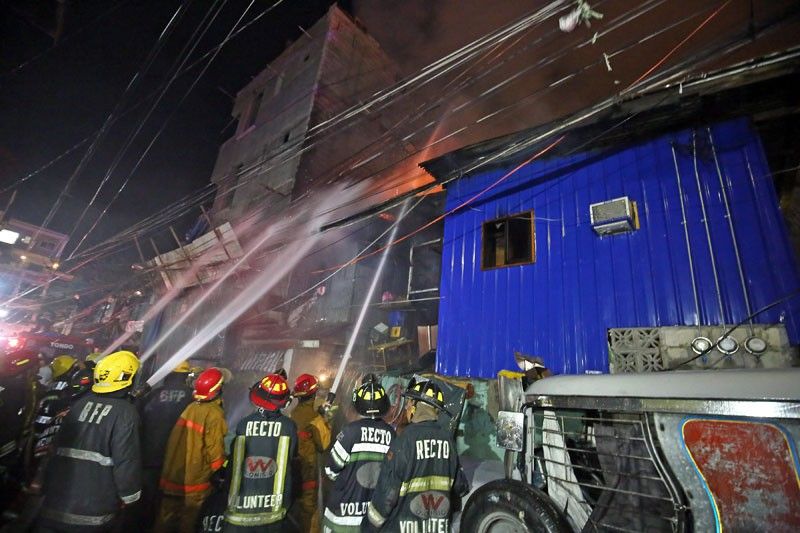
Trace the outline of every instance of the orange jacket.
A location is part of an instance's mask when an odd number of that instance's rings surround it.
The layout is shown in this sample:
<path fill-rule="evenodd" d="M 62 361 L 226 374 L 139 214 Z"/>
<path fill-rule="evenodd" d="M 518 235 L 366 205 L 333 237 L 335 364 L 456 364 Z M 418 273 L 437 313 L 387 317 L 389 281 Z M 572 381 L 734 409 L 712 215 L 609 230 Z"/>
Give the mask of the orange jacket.
<path fill-rule="evenodd" d="M 313 400 L 308 400 L 297 405 L 291 413 L 291 418 L 297 426 L 299 440 L 297 452 L 300 467 L 301 485 L 301 490 L 315 490 L 317 485 L 317 473 L 319 454 L 325 452 L 331 444 L 331 433 L 329 425 L 316 411 Z"/>
<path fill-rule="evenodd" d="M 170 495 L 183 495 L 189 493 L 210 491 L 211 486 L 209 481 L 213 472 L 221 468 L 225 460 L 223 439 L 228 430 L 220 398 L 209 402 L 194 401 L 186 407 L 171 432 L 168 442 L 161 475 L 160 486 L 163 492 Z"/>

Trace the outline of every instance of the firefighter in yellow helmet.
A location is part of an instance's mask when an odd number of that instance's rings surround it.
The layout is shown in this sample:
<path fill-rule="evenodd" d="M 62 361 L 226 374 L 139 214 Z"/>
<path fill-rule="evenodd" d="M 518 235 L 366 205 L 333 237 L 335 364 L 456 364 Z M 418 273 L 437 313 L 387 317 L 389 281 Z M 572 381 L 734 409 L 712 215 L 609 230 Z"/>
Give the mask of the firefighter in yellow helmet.
<path fill-rule="evenodd" d="M 379 475 L 371 500 L 367 507 L 367 517 L 361 523 L 362 532 L 384 531 L 388 532 L 407 531 L 450 531 L 450 518 L 462 496 L 466 494 L 469 487 L 459 463 L 455 442 L 449 430 L 438 423 L 438 414 L 445 410 L 444 393 L 434 381 L 416 382 L 405 394 L 411 403 L 411 421 L 405 431 L 392 441 Z"/>
<path fill-rule="evenodd" d="M 146 530 L 152 528 L 158 508 L 159 484 L 169 437 L 175 424 L 185 409 L 192 401 L 192 388 L 187 385 L 187 376 L 190 370 L 189 361 L 183 361 L 174 368 L 159 385 L 143 398 L 139 405 L 142 427 L 143 490 L 141 512 L 137 518 L 139 527 Z"/>
<path fill-rule="evenodd" d="M 295 422 L 298 432 L 298 449 L 300 496 L 295 501 L 291 512 L 304 532 L 317 533 L 320 529 L 320 510 L 318 506 L 318 486 L 320 454 L 328 450 L 331 443 L 331 431 L 327 421 L 316 411 L 314 403 L 319 386 L 318 378 L 309 374 L 302 374 L 296 379 L 293 394 L 300 401 L 291 414 L 291 419 Z"/>
<path fill-rule="evenodd" d="M 68 374 L 77 364 L 77 359 L 69 355 L 62 355 L 54 358 L 50 364 L 52 371 L 52 377 L 54 381 Z"/>
<path fill-rule="evenodd" d="M 93 369 L 96 365 L 103 357 L 103 355 L 99 348 L 95 348 L 92 352 L 85 357 L 84 361 L 85 367 Z"/>
<path fill-rule="evenodd" d="M 99 532 L 112 530 L 121 508 L 139 501 L 141 493 L 141 463 L 139 441 L 139 415 L 128 397 L 134 378 L 139 369 L 139 360 L 132 352 L 120 351 L 107 356 L 94 369 L 92 390 L 74 404 L 64 419 L 56 439 L 55 452 L 48 466 L 45 484 L 45 497 L 38 525 L 43 530 Z"/>
<path fill-rule="evenodd" d="M 222 404 L 224 374 L 221 369 L 212 367 L 201 373 L 195 381 L 193 395 L 194 401 L 185 408 L 172 429 L 168 440 L 160 482 L 163 495 L 154 530 L 157 533 L 177 532 L 184 533 L 193 533 L 201 507 L 212 490 L 211 476 L 224 465 L 224 437 L 228 431 Z"/>
<path fill-rule="evenodd" d="M 42 442 L 52 430 L 53 422 L 58 413 L 70 397 L 70 380 L 79 369 L 77 358 L 67 355 L 61 355 L 54 358 L 49 365 L 52 372 L 52 382 L 39 401 L 33 421 L 31 439 L 31 446 L 34 450 L 29 467 L 30 472 L 35 472 L 39 467 L 39 463 L 46 452 L 40 449 L 37 453 L 36 444 Z"/>

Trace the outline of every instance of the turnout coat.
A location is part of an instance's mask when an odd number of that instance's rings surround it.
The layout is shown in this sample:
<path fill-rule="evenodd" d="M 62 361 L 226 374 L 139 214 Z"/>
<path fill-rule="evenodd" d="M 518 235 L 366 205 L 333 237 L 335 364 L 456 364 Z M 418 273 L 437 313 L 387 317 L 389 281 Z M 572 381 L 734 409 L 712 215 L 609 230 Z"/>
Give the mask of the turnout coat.
<path fill-rule="evenodd" d="M 449 530 L 451 516 L 454 509 L 454 500 L 467 492 L 468 486 L 459 462 L 455 444 L 449 432 L 435 420 L 412 422 L 393 442 L 381 470 L 377 485 L 367 509 L 368 520 L 362 521 L 362 528 L 367 531 L 427 533 Z"/>
<path fill-rule="evenodd" d="M 384 459 L 395 436 L 395 430 L 381 419 L 362 419 L 347 424 L 339 434 L 331 450 L 325 469 L 326 476 L 335 482 L 328 496 L 323 518 L 323 532 L 343 533 L 360 531 L 360 525 L 372 496 Z"/>
<path fill-rule="evenodd" d="M 278 412 L 259 410 L 241 420 L 237 425 L 232 454 L 230 489 L 228 499 L 228 507 L 225 513 L 225 522 L 234 526 L 253 527 L 275 524 L 283 520 L 291 504 L 292 476 L 292 461 L 297 452 L 297 430 L 294 421 Z"/>

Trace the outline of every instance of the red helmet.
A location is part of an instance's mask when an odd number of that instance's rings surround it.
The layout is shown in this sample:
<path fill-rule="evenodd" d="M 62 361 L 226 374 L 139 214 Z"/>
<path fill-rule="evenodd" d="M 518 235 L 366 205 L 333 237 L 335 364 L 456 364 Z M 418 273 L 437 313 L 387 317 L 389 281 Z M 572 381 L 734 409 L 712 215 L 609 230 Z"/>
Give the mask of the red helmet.
<path fill-rule="evenodd" d="M 202 372 L 196 379 L 194 386 L 193 399 L 201 401 L 209 401 L 218 397 L 221 392 L 224 379 L 223 374 L 218 368 L 212 367 Z"/>
<path fill-rule="evenodd" d="M 11 377 L 17 376 L 34 367 L 33 363 L 37 362 L 37 354 L 30 350 L 15 350 L 7 354 L 2 354 L 2 364 L 0 367 L 0 375 Z"/>
<path fill-rule="evenodd" d="M 296 380 L 294 386 L 293 395 L 299 398 L 312 396 L 317 392 L 318 386 L 318 379 L 314 376 L 310 374 L 301 374 Z"/>
<path fill-rule="evenodd" d="M 281 375 L 275 374 L 269 374 L 251 387 L 249 397 L 251 402 L 257 407 L 270 411 L 275 411 L 285 406 L 289 396 L 289 388 L 287 382 Z"/>

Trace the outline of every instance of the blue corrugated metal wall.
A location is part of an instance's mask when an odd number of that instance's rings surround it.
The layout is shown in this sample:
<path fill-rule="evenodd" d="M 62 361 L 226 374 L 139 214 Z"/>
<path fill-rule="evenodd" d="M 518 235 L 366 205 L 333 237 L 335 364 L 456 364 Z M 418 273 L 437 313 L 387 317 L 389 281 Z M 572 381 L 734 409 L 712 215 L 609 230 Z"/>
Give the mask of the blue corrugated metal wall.
<path fill-rule="evenodd" d="M 710 151 L 706 128 L 697 130 L 698 168 L 721 290 L 722 310 L 718 303 L 691 149 L 692 133 L 685 131 L 617 151 L 549 159 L 531 163 L 479 199 L 445 219 L 437 364 L 437 371 L 446 375 L 493 377 L 501 368 L 515 369 L 514 351 L 541 356 L 557 374 L 608 370 L 607 328 L 694 325 L 697 320 L 671 144 L 676 145 L 699 300 L 700 324 L 735 323 L 747 316 L 746 308 L 718 176 Z M 798 271 L 759 139 L 745 119 L 712 126 L 712 135 L 720 161 L 753 311 L 800 288 Z M 536 264 L 481 271 L 481 223 L 530 209 L 535 211 Z M 642 229 L 628 234 L 598 238 L 590 226 L 588 205 L 626 195 L 637 202 Z M 451 209 L 505 175 L 506 169 L 473 174 L 454 183 L 448 188 L 446 209 Z M 800 306 L 796 299 L 758 316 L 757 323 L 785 321 L 792 344 L 800 340 Z M 745 153 L 750 162 L 752 178 L 745 163 Z"/>

